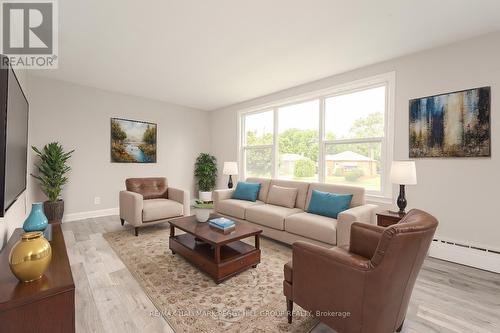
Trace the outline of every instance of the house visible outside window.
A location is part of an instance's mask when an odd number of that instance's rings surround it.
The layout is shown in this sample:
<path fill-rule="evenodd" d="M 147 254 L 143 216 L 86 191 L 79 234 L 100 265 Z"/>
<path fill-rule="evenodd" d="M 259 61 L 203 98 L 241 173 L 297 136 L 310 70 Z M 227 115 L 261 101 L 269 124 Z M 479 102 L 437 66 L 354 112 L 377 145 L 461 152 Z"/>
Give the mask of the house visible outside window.
<path fill-rule="evenodd" d="M 385 197 L 389 197 L 391 188 L 388 178 L 389 166 L 392 159 L 393 143 L 393 114 L 395 73 L 388 73 L 296 97 L 240 112 L 240 167 L 244 177 L 269 177 L 293 180 L 351 185 L 364 187 L 369 195 Z"/>

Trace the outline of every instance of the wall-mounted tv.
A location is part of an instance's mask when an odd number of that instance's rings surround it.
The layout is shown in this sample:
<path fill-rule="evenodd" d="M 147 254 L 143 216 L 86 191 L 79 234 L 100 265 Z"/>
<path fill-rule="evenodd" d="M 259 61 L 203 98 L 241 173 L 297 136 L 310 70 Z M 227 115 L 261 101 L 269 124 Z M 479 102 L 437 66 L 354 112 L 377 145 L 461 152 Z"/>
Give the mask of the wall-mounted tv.
<path fill-rule="evenodd" d="M 28 133 L 28 121 L 29 107 L 28 102 L 19 82 L 12 68 L 8 65 L 8 59 L 4 56 L 0 54 L 0 162 L 0 216 L 3 216 L 8 209 L 26 189 L 27 173 Z"/>

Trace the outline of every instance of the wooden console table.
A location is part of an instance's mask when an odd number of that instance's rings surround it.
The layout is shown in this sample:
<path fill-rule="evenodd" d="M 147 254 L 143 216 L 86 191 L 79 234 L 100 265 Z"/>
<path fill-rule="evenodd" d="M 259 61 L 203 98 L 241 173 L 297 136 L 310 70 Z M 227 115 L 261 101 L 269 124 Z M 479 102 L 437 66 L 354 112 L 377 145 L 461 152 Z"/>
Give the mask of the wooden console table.
<path fill-rule="evenodd" d="M 9 254 L 11 249 L 23 233 L 23 229 L 16 229 L 3 250 L 0 253 L 0 332 L 5 333 L 30 333 L 35 332 L 40 333 L 75 332 L 75 304 L 74 300 L 75 288 L 60 223 L 52 223 L 52 239 L 50 243 L 52 248 L 52 259 L 48 269 L 42 278 L 34 282 L 22 283 L 11 273 L 8 260 Z"/>

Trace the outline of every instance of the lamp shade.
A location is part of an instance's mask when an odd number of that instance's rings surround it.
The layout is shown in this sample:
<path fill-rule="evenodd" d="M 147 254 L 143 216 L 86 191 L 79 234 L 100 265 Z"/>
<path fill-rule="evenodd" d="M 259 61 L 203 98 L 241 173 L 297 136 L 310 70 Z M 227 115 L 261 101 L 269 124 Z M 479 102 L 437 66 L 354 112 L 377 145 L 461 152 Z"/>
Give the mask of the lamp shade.
<path fill-rule="evenodd" d="M 223 170 L 223 174 L 226 175 L 238 175 L 238 167 L 237 162 L 224 162 Z"/>
<path fill-rule="evenodd" d="M 390 177 L 392 184 L 409 185 L 413 185 L 417 184 L 416 166 L 414 161 L 393 161 L 392 163 Z"/>

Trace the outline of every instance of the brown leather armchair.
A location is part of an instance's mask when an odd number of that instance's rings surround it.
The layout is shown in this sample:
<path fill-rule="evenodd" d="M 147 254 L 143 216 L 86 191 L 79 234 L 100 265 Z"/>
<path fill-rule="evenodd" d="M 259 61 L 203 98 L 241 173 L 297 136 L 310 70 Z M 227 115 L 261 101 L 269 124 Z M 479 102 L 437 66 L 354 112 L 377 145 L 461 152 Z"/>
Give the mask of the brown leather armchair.
<path fill-rule="evenodd" d="M 354 223 L 351 228 L 350 245 L 348 249 L 336 247 L 329 249 L 303 242 L 294 242 L 292 262 L 287 263 L 284 268 L 284 294 L 286 296 L 289 324 L 292 320 L 292 311 L 294 303 L 309 311 L 326 324 L 340 333 L 353 332 L 387 333 L 401 330 L 406 314 L 410 298 L 415 282 L 433 238 L 438 222 L 433 216 L 421 210 L 413 209 L 397 224 L 387 228 L 361 223 Z"/>
<path fill-rule="evenodd" d="M 190 215 L 190 196 L 189 192 L 168 186 L 167 178 L 159 177 L 157 178 L 132 178 L 126 179 L 126 190 L 120 192 L 119 198 L 120 218 L 122 226 L 126 222 L 134 226 L 136 236 L 138 236 L 139 228 L 145 226 L 165 222 L 173 218 Z"/>

